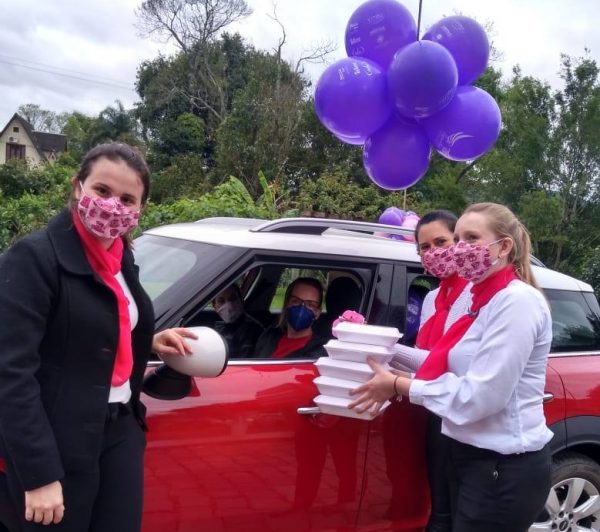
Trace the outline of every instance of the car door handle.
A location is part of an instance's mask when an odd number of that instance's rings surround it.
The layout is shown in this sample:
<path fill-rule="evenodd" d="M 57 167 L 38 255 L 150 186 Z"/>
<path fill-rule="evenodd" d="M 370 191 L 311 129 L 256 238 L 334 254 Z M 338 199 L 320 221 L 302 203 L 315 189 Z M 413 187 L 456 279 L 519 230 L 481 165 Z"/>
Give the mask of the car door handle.
<path fill-rule="evenodd" d="M 554 398 L 554 394 L 546 392 L 543 396 L 543 403 L 546 403 L 552 401 Z"/>
<path fill-rule="evenodd" d="M 312 407 L 299 407 L 296 412 L 300 415 L 316 415 L 321 413 L 320 408 L 316 406 Z"/>

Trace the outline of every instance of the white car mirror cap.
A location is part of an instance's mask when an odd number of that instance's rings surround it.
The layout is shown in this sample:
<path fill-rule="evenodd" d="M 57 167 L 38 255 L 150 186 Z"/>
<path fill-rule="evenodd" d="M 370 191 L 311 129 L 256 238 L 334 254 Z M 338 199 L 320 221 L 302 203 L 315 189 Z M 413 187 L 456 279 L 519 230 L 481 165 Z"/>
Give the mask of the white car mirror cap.
<path fill-rule="evenodd" d="M 183 374 L 195 377 L 216 377 L 223 373 L 227 365 L 229 356 L 227 343 L 223 337 L 213 329 L 201 326 L 186 328 L 197 336 L 197 339 L 185 338 L 186 342 L 190 345 L 192 351 L 192 355 L 171 355 L 163 354 L 158 356 L 170 367 Z"/>

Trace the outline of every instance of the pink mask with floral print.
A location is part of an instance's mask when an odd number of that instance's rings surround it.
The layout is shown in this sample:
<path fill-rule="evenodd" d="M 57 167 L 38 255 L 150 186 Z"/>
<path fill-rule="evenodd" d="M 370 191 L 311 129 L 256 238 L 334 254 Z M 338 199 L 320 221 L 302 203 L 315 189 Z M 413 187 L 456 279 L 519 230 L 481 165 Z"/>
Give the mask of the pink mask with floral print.
<path fill-rule="evenodd" d="M 80 183 L 82 195 L 78 202 L 77 211 L 80 218 L 84 226 L 94 235 L 99 238 L 112 239 L 122 236 L 138 225 L 139 215 L 139 211 L 133 210 L 124 205 L 120 199 L 116 197 L 105 198 L 93 197 L 86 194 L 82 184 Z"/>
<path fill-rule="evenodd" d="M 459 276 L 471 282 L 476 283 L 482 279 L 491 267 L 493 267 L 500 259 L 499 257 L 492 261 L 489 247 L 505 239 L 502 238 L 488 244 L 472 244 L 461 241 L 454 245 L 453 254 L 456 270 Z"/>
<path fill-rule="evenodd" d="M 442 279 L 450 276 L 456 272 L 456 265 L 453 256 L 453 251 L 454 245 L 446 248 L 438 247 L 432 247 L 425 251 L 422 256 L 421 259 L 423 265 L 428 272 L 437 277 Z"/>

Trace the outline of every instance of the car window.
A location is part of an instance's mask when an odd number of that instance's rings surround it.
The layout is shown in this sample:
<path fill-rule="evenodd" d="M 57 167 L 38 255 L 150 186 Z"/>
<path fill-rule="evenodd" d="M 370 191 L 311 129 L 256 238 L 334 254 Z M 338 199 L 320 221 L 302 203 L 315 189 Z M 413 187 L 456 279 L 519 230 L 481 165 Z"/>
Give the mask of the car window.
<path fill-rule="evenodd" d="M 144 236 L 136 240 L 135 253 L 137 263 L 140 267 L 140 280 L 150 298 L 154 300 L 180 279 L 194 267 L 198 260 L 197 254 L 192 250 L 181 247 L 174 247 L 171 241 Z"/>
<path fill-rule="evenodd" d="M 556 352 L 594 350 L 600 348 L 600 318 L 597 312 L 590 307 L 583 293 L 563 290 L 545 290 L 544 292 L 550 305 L 553 322 L 553 335 L 552 350 Z"/>
<path fill-rule="evenodd" d="M 237 257 L 244 253 L 243 249 L 145 234 L 135 240 L 133 249 L 136 263 L 139 267 L 140 281 L 152 300 L 157 320 L 157 326 L 161 326 L 159 322 L 162 317 L 177 311 L 195 295 L 213 281 L 218 274 L 235 262 Z"/>
<path fill-rule="evenodd" d="M 257 328 L 253 325 L 257 323 L 270 338 L 280 322 L 286 290 L 290 283 L 299 277 L 306 277 L 318 280 L 324 288 L 324 294 L 320 315 L 312 326 L 314 340 L 322 339 L 321 345 L 331 337 L 331 322 L 341 314 L 341 306 L 350 306 L 359 311 L 366 303 L 367 286 L 372 282 L 374 266 L 338 267 L 299 265 L 292 265 L 288 262 L 265 262 L 262 256 L 260 262 L 248 263 L 242 272 L 237 269 L 236 276 L 206 292 L 206 296 L 182 320 L 183 326 L 208 326 L 220 332 L 227 340 L 231 359 L 271 358 L 267 353 L 273 346 L 271 341 L 259 342 L 255 334 Z M 212 303 L 216 295 L 234 283 L 239 287 L 243 299 L 245 316 L 242 328 L 237 320 L 229 324 L 223 324 L 223 312 L 219 313 Z M 316 358 L 322 355 L 322 350 L 314 351 L 308 349 L 290 358 Z M 248 349 L 251 342 L 258 346 L 267 345 L 264 351 Z M 339 296 L 332 298 L 331 293 Z M 330 295 L 327 290 L 333 288 Z"/>
<path fill-rule="evenodd" d="M 415 275 L 410 269 L 407 275 L 408 288 L 407 292 L 406 313 L 404 322 L 403 337 L 402 342 L 408 345 L 414 345 L 421 323 L 421 314 L 425 298 L 428 293 L 439 285 L 439 279 L 428 275 L 420 274 Z"/>

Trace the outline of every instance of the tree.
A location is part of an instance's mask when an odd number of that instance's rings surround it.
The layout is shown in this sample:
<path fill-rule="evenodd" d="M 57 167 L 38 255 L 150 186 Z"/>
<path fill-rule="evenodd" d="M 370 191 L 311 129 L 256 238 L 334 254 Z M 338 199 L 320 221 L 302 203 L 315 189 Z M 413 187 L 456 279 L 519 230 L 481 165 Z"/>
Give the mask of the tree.
<path fill-rule="evenodd" d="M 145 0 L 136 11 L 138 19 L 138 26 L 144 36 L 155 35 L 167 41 L 174 41 L 183 52 L 190 53 L 195 46 L 199 44 L 203 45 L 215 39 L 227 26 L 252 14 L 252 10 L 244 0 Z"/>
<path fill-rule="evenodd" d="M 249 16 L 252 12 L 244 0 L 145 0 L 137 11 L 139 28 L 144 36 L 155 35 L 168 41 L 174 41 L 181 51 L 181 57 L 185 60 L 187 77 L 186 82 L 180 85 L 178 90 L 182 92 L 194 108 L 201 112 L 207 112 L 220 121 L 224 119 L 226 104 L 225 92 L 221 73 L 215 64 L 214 55 L 215 49 L 213 45 L 222 31 L 232 23 Z"/>
<path fill-rule="evenodd" d="M 292 147 L 299 142 L 299 127 L 302 115 L 303 94 L 307 83 L 305 79 L 291 70 L 289 65 L 271 54 L 256 52 L 251 55 L 252 73 L 245 87 L 236 94 L 228 117 L 216 132 L 217 144 L 215 176 L 217 181 L 221 175 L 237 175 L 254 196 L 258 192 L 257 174 L 262 170 L 270 181 L 278 182 L 281 188 L 287 187 L 286 169 Z"/>
<path fill-rule="evenodd" d="M 565 83 L 565 89 L 556 95 L 558 114 L 558 118 L 548 156 L 550 171 L 550 189 L 558 193 L 562 200 L 562 210 L 560 218 L 555 222 L 557 233 L 569 237 L 553 246 L 550 263 L 556 268 L 565 267 L 567 262 L 575 255 L 581 255 L 581 251 L 597 246 L 600 241 L 600 235 L 597 231 L 591 234 L 586 219 L 594 210 L 599 198 L 600 172 L 600 138 L 597 133 L 600 129 L 600 86 L 598 80 L 599 68 L 595 61 L 588 56 L 574 59 L 563 54 L 561 76 Z"/>
<path fill-rule="evenodd" d="M 121 102 L 118 99 L 115 106 L 107 106 L 104 110 L 100 112 L 98 118 L 92 122 L 87 134 L 86 144 L 89 149 L 100 143 L 110 141 L 121 141 L 129 144 L 136 145 L 140 144 L 139 135 L 137 129 L 137 124 L 134 115 L 131 111 L 126 110 Z"/>
<path fill-rule="evenodd" d="M 68 113 L 57 113 L 48 110 L 42 109 L 39 105 L 30 103 L 19 106 L 17 113 L 30 123 L 35 131 L 39 131 L 53 133 L 62 133 L 68 117 Z"/>

